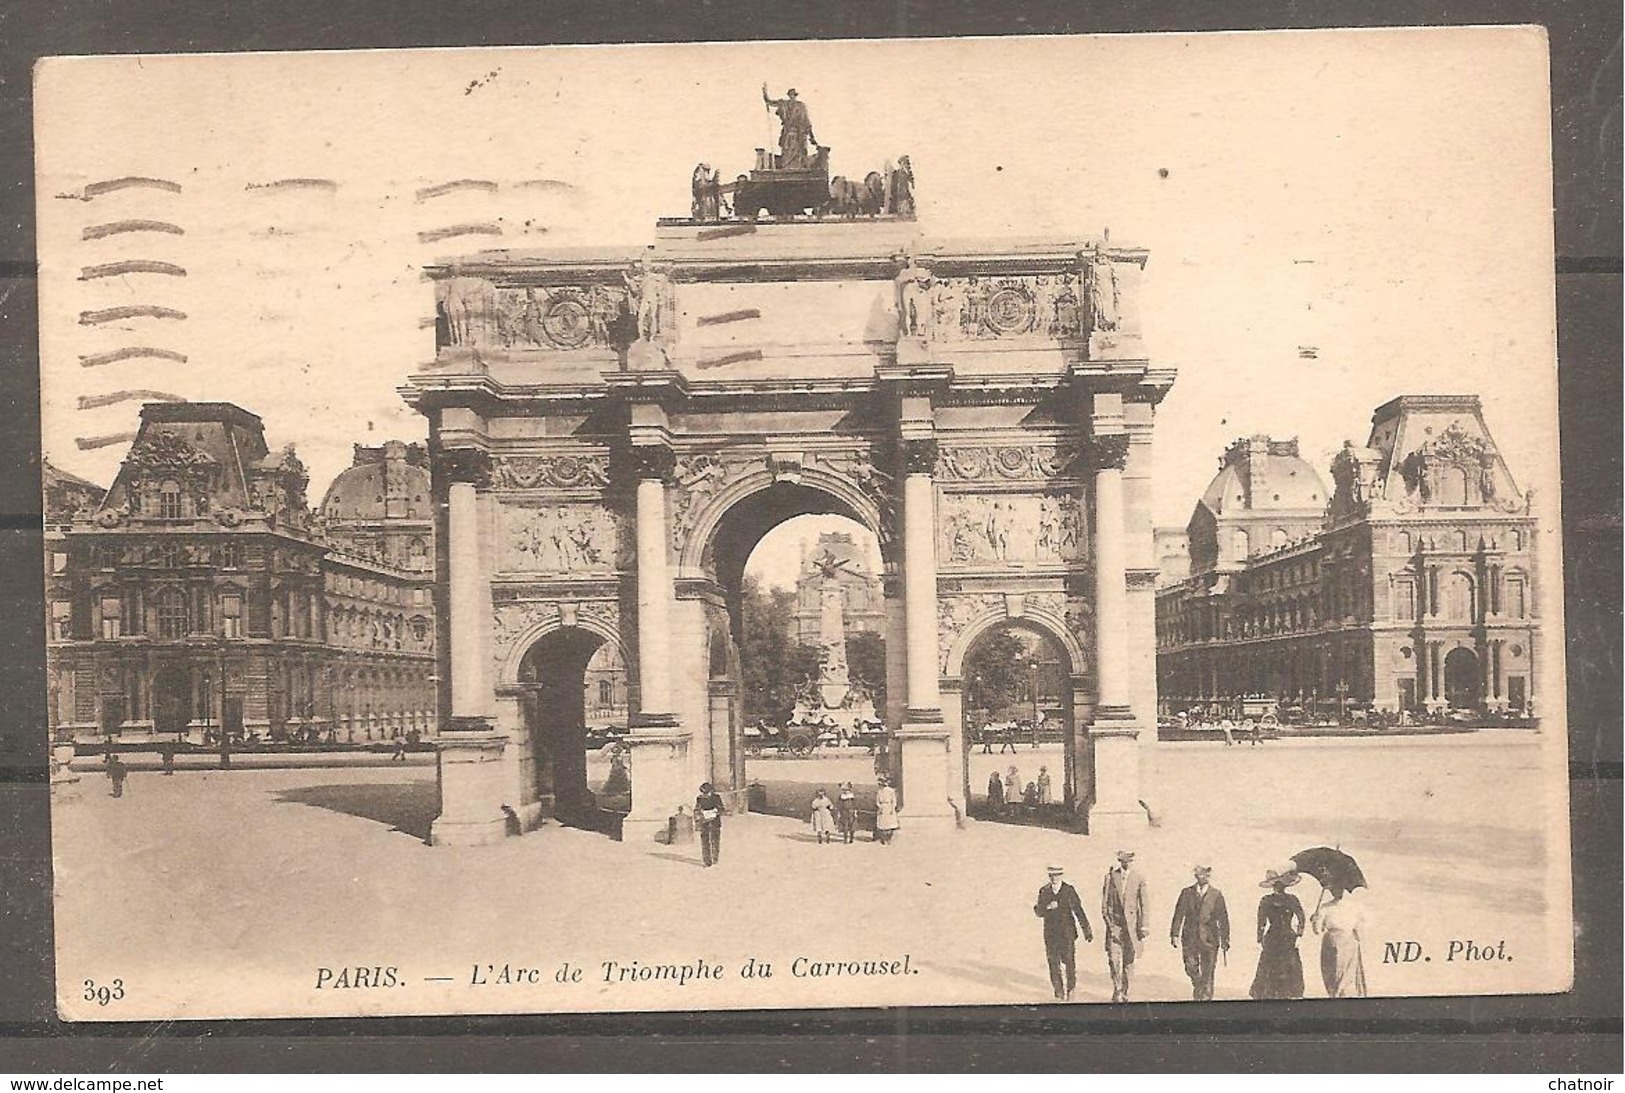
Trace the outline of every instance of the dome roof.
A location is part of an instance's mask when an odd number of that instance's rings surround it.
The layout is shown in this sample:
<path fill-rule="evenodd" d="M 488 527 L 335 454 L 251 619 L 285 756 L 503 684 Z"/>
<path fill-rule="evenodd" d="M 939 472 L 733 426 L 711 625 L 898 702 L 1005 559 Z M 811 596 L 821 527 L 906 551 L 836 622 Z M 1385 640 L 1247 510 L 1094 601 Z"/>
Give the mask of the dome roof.
<path fill-rule="evenodd" d="M 328 521 L 341 523 L 399 519 L 428 520 L 432 514 L 430 474 L 414 457 L 421 452 L 420 447 L 391 442 L 379 448 L 368 449 L 357 447 L 355 464 L 337 475 L 328 489 L 321 505 L 321 513 Z"/>
<path fill-rule="evenodd" d="M 1232 515 L 1248 512 L 1323 510 L 1329 496 L 1322 479 L 1309 463 L 1298 455 L 1296 441 L 1255 441 L 1239 441 L 1228 450 L 1223 464 L 1204 492 L 1202 502 L 1215 516 Z"/>

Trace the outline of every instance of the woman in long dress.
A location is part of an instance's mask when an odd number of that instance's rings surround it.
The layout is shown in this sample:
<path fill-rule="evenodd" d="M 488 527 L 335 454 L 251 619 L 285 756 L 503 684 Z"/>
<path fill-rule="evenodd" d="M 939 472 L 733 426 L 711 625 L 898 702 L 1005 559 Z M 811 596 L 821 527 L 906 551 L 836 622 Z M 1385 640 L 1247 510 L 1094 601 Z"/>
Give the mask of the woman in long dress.
<path fill-rule="evenodd" d="M 1269 869 L 1260 885 L 1273 890 L 1262 898 L 1258 907 L 1257 934 L 1261 950 L 1257 971 L 1249 992 L 1252 999 L 1300 999 L 1304 993 L 1303 967 L 1297 946 L 1305 925 L 1305 915 L 1301 901 L 1285 890 L 1299 882 L 1301 876 L 1295 871 L 1281 872 Z"/>
<path fill-rule="evenodd" d="M 834 804 L 823 788 L 819 788 L 812 800 L 810 820 L 816 840 L 820 844 L 832 841 Z"/>
<path fill-rule="evenodd" d="M 883 844 L 889 844 L 900 826 L 897 791 L 889 784 L 889 778 L 881 776 L 876 795 L 876 840 Z"/>
<path fill-rule="evenodd" d="M 1323 980 L 1328 997 L 1364 997 L 1367 993 L 1361 948 L 1362 910 L 1350 892 L 1333 886 L 1326 891 L 1330 898 L 1312 917 L 1313 928 L 1322 935 L 1320 962 Z"/>
<path fill-rule="evenodd" d="M 988 802 L 990 812 L 996 815 L 1003 812 L 1005 802 L 1004 783 L 998 772 L 994 771 L 990 776 L 988 786 Z"/>

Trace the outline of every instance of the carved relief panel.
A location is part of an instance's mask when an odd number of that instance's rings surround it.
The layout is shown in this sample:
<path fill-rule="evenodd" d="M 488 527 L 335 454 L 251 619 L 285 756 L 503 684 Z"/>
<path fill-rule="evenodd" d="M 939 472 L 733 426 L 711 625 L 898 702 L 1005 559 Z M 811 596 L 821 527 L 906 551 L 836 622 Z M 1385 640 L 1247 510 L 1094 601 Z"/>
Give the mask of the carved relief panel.
<path fill-rule="evenodd" d="M 632 539 L 628 520 L 598 505 L 585 504 L 521 505 L 503 505 L 500 514 L 498 569 L 508 572 L 578 574 L 587 573 L 608 573 L 631 563 Z"/>
<path fill-rule="evenodd" d="M 480 278 L 460 277 L 437 282 L 437 343 L 443 347 L 493 347 L 558 351 L 612 349 L 628 344 L 635 336 L 633 301 L 626 285 L 589 283 L 559 286 L 498 287 Z"/>
<path fill-rule="evenodd" d="M 1083 561 L 1087 556 L 1085 524 L 1077 496 L 1069 494 L 947 494 L 942 497 L 938 511 L 938 558 L 944 566 L 1002 563 L 1056 564 Z"/>
<path fill-rule="evenodd" d="M 580 625 L 583 620 L 591 620 L 596 630 L 620 634 L 620 606 L 612 601 L 583 601 L 563 604 L 530 600 L 500 600 L 495 603 L 491 636 L 492 660 L 499 670 L 506 664 L 515 651 L 515 645 L 530 631 L 546 623 L 554 623 L 560 627 Z"/>
<path fill-rule="evenodd" d="M 1030 336 L 1050 338 L 1081 337 L 1086 331 L 1086 295 L 1082 277 L 1074 271 L 1049 275 L 1000 277 L 974 276 L 939 278 L 932 289 L 933 328 L 938 337 L 977 340 Z"/>

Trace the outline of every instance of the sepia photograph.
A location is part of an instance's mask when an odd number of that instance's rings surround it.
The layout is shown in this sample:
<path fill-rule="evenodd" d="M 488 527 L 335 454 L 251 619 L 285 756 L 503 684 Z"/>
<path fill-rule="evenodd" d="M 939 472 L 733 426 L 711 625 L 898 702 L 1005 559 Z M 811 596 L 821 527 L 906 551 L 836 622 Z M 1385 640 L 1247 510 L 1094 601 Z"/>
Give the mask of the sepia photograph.
<path fill-rule="evenodd" d="M 48 720 L 58 1015 L 68 1021 L 1263 1001 L 1559 993 L 1573 983 L 1548 45 L 1541 28 L 1508 27 L 44 58 L 34 70 Z"/>

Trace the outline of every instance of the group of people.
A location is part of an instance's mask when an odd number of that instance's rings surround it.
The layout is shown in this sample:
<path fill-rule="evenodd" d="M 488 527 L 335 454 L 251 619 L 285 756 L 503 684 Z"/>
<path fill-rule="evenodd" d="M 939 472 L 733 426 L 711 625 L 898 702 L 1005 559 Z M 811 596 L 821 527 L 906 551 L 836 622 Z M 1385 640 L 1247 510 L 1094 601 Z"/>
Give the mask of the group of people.
<path fill-rule="evenodd" d="M 1036 809 L 1053 803 L 1053 785 L 1046 766 L 1040 766 L 1037 777 L 1023 787 L 1017 766 L 1011 765 L 1002 776 L 996 770 L 990 774 L 988 785 L 989 810 L 995 813 L 1009 813 L 1019 808 Z"/>
<path fill-rule="evenodd" d="M 844 845 L 855 843 L 859 817 L 858 800 L 851 781 L 840 784 L 836 797 L 832 799 L 823 787 L 818 788 L 811 802 L 809 818 L 816 843 L 833 843 L 838 833 Z M 898 794 L 886 774 L 877 777 L 874 841 L 889 846 L 900 826 Z"/>
<path fill-rule="evenodd" d="M 1328 997 L 1364 996 L 1366 992 L 1360 937 L 1362 917 L 1358 904 L 1343 889 L 1327 888 L 1315 913 L 1307 918 L 1300 900 L 1287 890 L 1301 881 L 1299 872 L 1267 870 L 1260 886 L 1270 890 L 1260 901 L 1257 915 L 1258 965 L 1249 993 L 1253 999 L 1296 999 L 1304 997 L 1304 975 L 1297 942 L 1307 924 L 1322 936 L 1321 973 Z M 1212 866 L 1198 863 L 1193 870 L 1193 883 L 1180 891 L 1169 927 L 1170 946 L 1180 951 L 1194 1001 L 1212 1000 L 1217 970 L 1231 946 L 1230 920 L 1224 894 L 1212 884 Z M 1132 969 L 1150 935 L 1146 881 L 1134 866 L 1135 852 L 1120 849 L 1102 884 L 1100 915 L 1113 1002 L 1128 1002 Z M 1086 943 L 1094 941 L 1094 930 L 1075 888 L 1065 880 L 1062 867 L 1050 866 L 1047 883 L 1039 889 L 1032 911 L 1041 920 L 1051 983 L 1056 1000 L 1070 1001 L 1076 989 L 1076 942 L 1080 932 Z"/>
<path fill-rule="evenodd" d="M 993 754 L 993 744 L 996 739 L 1000 743 L 999 754 L 1007 752 L 1015 753 L 1018 737 L 1029 741 L 1031 747 L 1035 749 L 1039 747 L 1040 739 L 1039 723 L 1028 719 L 1024 719 L 1019 722 L 1006 722 L 1002 724 L 986 724 L 978 732 L 983 754 Z"/>

